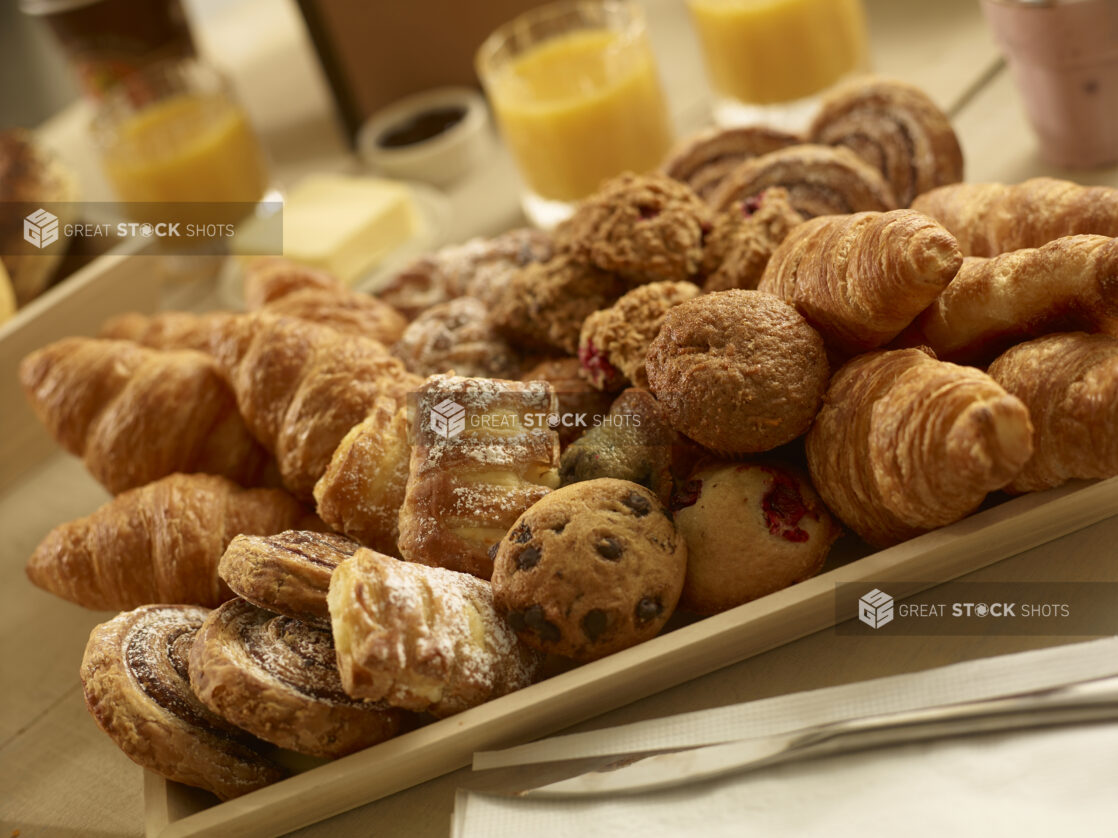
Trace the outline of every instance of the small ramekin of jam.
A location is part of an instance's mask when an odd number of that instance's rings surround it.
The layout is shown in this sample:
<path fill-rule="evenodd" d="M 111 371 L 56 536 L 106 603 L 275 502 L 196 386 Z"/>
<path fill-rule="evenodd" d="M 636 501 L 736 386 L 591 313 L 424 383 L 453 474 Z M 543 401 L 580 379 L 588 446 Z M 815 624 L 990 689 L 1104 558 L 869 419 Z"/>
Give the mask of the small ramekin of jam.
<path fill-rule="evenodd" d="M 445 187 L 460 179 L 482 163 L 492 143 L 484 100 L 478 91 L 464 87 L 441 87 L 405 97 L 373 114 L 358 132 L 357 147 L 364 161 L 381 173 L 391 177 L 421 181 Z"/>

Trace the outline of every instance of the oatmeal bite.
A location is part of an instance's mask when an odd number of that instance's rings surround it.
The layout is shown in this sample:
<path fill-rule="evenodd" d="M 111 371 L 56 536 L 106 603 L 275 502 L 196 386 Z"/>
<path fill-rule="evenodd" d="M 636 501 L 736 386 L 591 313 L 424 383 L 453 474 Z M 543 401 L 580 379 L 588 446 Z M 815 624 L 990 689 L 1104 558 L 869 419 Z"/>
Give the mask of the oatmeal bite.
<path fill-rule="evenodd" d="M 645 371 L 645 356 L 669 309 L 700 294 L 700 289 L 694 283 L 665 281 L 640 286 L 627 293 L 611 306 L 593 313 L 583 322 L 579 342 L 579 359 L 584 377 L 597 389 L 611 391 L 623 389 L 629 382 L 638 387 L 648 387 L 648 381 Z"/>
<path fill-rule="evenodd" d="M 667 280 L 682 281 L 696 276 L 700 272 L 704 234 L 711 229 L 712 211 L 688 186 L 663 174 L 636 175 L 628 173 L 607 182 L 599 191 L 582 202 L 557 237 L 559 245 L 577 258 L 621 275 L 631 285 Z"/>
<path fill-rule="evenodd" d="M 522 347 L 563 352 L 568 355 L 576 355 L 583 321 L 593 312 L 610 305 L 624 293 L 625 285 L 617 275 L 582 262 L 564 254 L 545 262 L 531 264 L 517 271 L 503 290 L 490 316 L 497 330 L 512 342 Z"/>
<path fill-rule="evenodd" d="M 734 289 L 755 289 L 759 283 L 770 258 L 792 229 L 803 222 L 802 216 L 792 207 L 786 188 L 772 187 L 757 196 L 736 202 L 717 216 L 710 234 L 706 239 L 703 257 L 703 291 L 710 292 Z"/>

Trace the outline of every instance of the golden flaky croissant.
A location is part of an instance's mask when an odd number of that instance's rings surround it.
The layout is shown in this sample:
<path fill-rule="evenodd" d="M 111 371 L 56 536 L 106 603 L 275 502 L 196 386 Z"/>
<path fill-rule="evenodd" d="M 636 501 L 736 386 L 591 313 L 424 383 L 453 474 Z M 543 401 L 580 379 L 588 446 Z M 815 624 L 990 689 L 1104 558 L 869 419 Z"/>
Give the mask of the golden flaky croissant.
<path fill-rule="evenodd" d="M 232 318 L 214 346 L 214 353 L 235 394 L 238 406 L 251 432 L 276 457 L 284 485 L 300 499 L 311 499 L 316 481 L 327 471 L 332 454 L 347 433 L 367 416 L 381 396 L 403 401 L 407 393 L 416 390 L 423 381 L 410 373 L 377 341 L 337 332 L 332 328 L 294 318 L 281 318 L 261 313 Z"/>
<path fill-rule="evenodd" d="M 1070 181 L 1041 177 L 1013 185 L 991 183 L 947 185 L 919 196 L 913 203 L 913 208 L 936 218 L 956 236 L 964 255 L 987 257 L 1010 251 L 1041 246 L 1058 238 L 1081 234 L 1093 234 L 1111 237 L 1118 236 L 1118 189 L 1106 187 L 1086 187 Z"/>
<path fill-rule="evenodd" d="M 290 529 L 324 529 L 321 522 L 284 491 L 273 489 L 243 489 L 220 476 L 176 474 L 122 494 L 87 516 L 56 527 L 38 545 L 27 566 L 27 575 L 35 585 L 77 604 L 93 609 L 130 609 L 146 603 L 171 603 L 215 606 L 233 595 L 217 574 L 219 559 L 236 534 L 274 534 Z"/>
<path fill-rule="evenodd" d="M 957 138 L 948 118 L 924 92 L 910 84 L 888 79 L 870 78 L 851 81 L 826 97 L 809 131 L 810 142 L 847 147 L 878 168 L 889 183 L 900 206 L 908 207 L 917 195 L 940 186 L 960 182 L 963 177 L 963 155 Z"/>
<path fill-rule="evenodd" d="M 95 478 L 115 494 L 176 472 L 198 472 L 223 475 L 247 486 L 274 481 L 274 467 L 266 451 L 253 438 L 238 412 L 233 395 L 212 358 L 195 351 L 158 351 L 128 342 L 85 338 L 66 338 L 26 356 L 20 367 L 20 381 L 36 414 L 63 448 L 82 459 Z"/>
<path fill-rule="evenodd" d="M 125 313 L 109 319 L 100 328 L 99 337 L 118 340 L 127 340 L 155 349 L 191 349 L 208 353 L 215 338 L 236 315 L 230 312 L 218 311 L 201 314 L 178 311 L 167 311 L 150 315 L 134 312 Z"/>
<path fill-rule="evenodd" d="M 812 480 L 827 505 L 841 520 L 872 546 L 885 547 L 962 518 L 979 506 L 988 492 L 1003 487 L 1013 479 L 1032 453 L 1032 428 L 1026 406 L 978 369 L 941 362 L 919 348 L 868 353 L 855 358 L 835 373 L 821 411 L 805 441 Z"/>
<path fill-rule="evenodd" d="M 1054 487 L 1074 478 L 1107 478 L 1118 474 L 1118 338 L 1074 332 L 1053 334 L 1015 346 L 991 363 L 989 374 L 1010 393 L 1022 400 L 1029 410 L 1034 427 L 1034 454 L 1009 485 L 1010 491 L 1023 492 Z"/>
<path fill-rule="evenodd" d="M 319 515 L 334 528 L 381 553 L 398 556 L 399 511 L 403 503 L 409 473 L 410 449 L 407 408 L 388 398 L 379 398 L 366 419 L 349 431 L 335 450 L 326 471 L 313 489 Z"/>
<path fill-rule="evenodd" d="M 1092 332 L 1118 330 L 1118 239 L 1089 235 L 1063 237 L 1039 248 L 1014 251 L 988 259 L 968 257 L 956 277 L 915 323 L 916 334 L 905 337 L 909 342 L 929 345 L 941 359 L 967 363 L 987 361 L 1014 343 L 1054 331 L 1081 330 Z"/>
<path fill-rule="evenodd" d="M 349 288 L 346 284 L 319 270 L 280 257 L 267 257 L 250 263 L 245 269 L 244 294 L 246 305 L 250 310 L 263 309 L 277 315 L 295 317 L 330 326 L 339 331 L 365 336 L 389 345 L 399 339 L 408 323 L 403 315 L 383 301 Z"/>
<path fill-rule="evenodd" d="M 949 283 L 963 261 L 954 238 L 940 224 L 913 210 L 898 210 L 885 213 L 870 212 L 817 218 L 792 229 L 770 260 L 757 289 L 777 295 L 794 306 L 818 329 L 830 346 L 851 353 L 882 346 L 901 332 Z"/>

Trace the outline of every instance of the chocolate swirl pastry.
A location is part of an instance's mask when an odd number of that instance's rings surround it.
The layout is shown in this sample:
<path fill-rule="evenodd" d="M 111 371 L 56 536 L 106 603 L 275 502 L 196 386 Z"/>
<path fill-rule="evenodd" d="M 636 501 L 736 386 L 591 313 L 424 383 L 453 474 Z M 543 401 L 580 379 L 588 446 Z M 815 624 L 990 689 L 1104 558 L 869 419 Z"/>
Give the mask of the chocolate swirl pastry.
<path fill-rule="evenodd" d="M 190 655 L 191 685 L 200 699 L 213 711 L 264 740 L 297 752 L 320 757 L 339 757 L 389 739 L 404 729 L 409 717 L 404 712 L 348 697 L 343 689 L 336 662 L 334 644 L 329 631 L 260 609 L 245 600 L 232 600 L 210 613 L 200 629 Z"/>
<path fill-rule="evenodd" d="M 87 707 L 97 723 L 131 760 L 172 780 L 208 790 L 224 800 L 258 789 L 282 778 L 286 772 L 261 754 L 256 746 L 263 745 L 210 711 L 192 692 L 188 679 L 188 656 L 198 630 L 210 612 L 202 607 L 177 605 L 145 605 L 93 628 L 80 671 Z"/>
<path fill-rule="evenodd" d="M 746 126 L 726 129 L 714 128 L 703 131 L 685 140 L 668 158 L 661 167 L 663 173 L 690 186 L 701 198 L 708 199 L 728 174 L 746 160 L 803 142 L 803 139 L 793 134 L 762 126 Z"/>
<path fill-rule="evenodd" d="M 896 208 L 896 201 L 891 189 L 876 168 L 846 148 L 807 144 L 793 146 L 745 161 L 732 171 L 708 200 L 717 210 L 729 209 L 735 202 L 747 200 L 774 186 L 784 187 L 789 192 L 789 200 L 794 209 L 806 218 L 823 215 L 846 214 L 864 211 L 884 211 Z"/>
<path fill-rule="evenodd" d="M 810 142 L 846 147 L 877 168 L 889 183 L 900 206 L 908 207 L 916 196 L 937 187 L 963 181 L 963 155 L 957 138 L 948 118 L 924 92 L 910 85 L 890 80 L 872 79 L 853 83 L 843 87 L 825 100 L 810 129 Z"/>
<path fill-rule="evenodd" d="M 219 562 L 218 573 L 236 594 L 256 605 L 274 612 L 311 623 L 330 623 L 326 599 L 331 574 L 336 566 L 359 548 L 360 544 L 343 536 L 309 531 L 292 530 L 270 537 L 239 535 L 233 539 Z"/>

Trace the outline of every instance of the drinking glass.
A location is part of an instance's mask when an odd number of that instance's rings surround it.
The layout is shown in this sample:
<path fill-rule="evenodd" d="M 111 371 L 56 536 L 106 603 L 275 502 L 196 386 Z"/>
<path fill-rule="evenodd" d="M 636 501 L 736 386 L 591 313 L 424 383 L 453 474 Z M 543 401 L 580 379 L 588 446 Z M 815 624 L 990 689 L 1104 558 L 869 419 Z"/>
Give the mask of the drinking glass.
<path fill-rule="evenodd" d="M 763 124 L 798 132 L 806 127 L 822 95 L 849 76 L 865 69 L 868 63 L 865 15 L 862 0 L 688 0 L 691 17 L 698 31 L 708 75 L 715 93 L 714 118 L 721 125 Z"/>
<path fill-rule="evenodd" d="M 522 204 L 531 221 L 548 228 L 569 215 L 574 202 L 595 191 L 603 180 L 627 170 L 642 172 L 658 166 L 674 139 L 642 9 L 632 0 L 566 1 L 535 8 L 495 30 L 478 50 L 476 65 L 505 141 L 511 151 L 525 185 Z"/>

